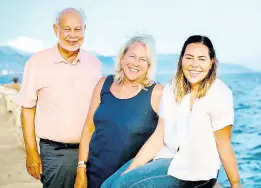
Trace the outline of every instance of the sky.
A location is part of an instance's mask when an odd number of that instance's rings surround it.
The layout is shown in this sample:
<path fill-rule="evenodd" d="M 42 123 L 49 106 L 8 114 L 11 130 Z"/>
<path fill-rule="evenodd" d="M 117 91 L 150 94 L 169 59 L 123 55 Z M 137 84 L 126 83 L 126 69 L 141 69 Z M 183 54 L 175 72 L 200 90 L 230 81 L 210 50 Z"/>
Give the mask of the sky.
<path fill-rule="evenodd" d="M 261 0 L 171 0 L 63 0 L 7 0 L 1 0 L 0 5 L 0 16 L 1 20 L 0 39 L 0 45 L 8 45 L 29 52 L 36 52 L 43 49 L 51 47 L 56 44 L 57 39 L 53 32 L 52 25 L 55 21 L 57 13 L 64 8 L 71 7 L 83 9 L 87 18 L 86 27 L 85 40 L 83 48 L 104 55 L 115 55 L 126 40 L 133 35 L 143 33 L 153 35 L 156 41 L 157 53 L 179 53 L 185 40 L 192 35 L 198 34 L 208 36 L 212 41 L 216 50 L 219 61 L 225 63 L 239 63 L 247 66 L 253 69 L 261 69 Z"/>

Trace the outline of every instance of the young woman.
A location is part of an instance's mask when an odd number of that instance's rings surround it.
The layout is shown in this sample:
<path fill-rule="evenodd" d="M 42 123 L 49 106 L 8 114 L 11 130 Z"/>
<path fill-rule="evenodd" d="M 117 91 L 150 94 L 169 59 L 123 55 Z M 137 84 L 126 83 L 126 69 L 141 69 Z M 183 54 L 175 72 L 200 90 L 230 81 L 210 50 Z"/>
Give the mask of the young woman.
<path fill-rule="evenodd" d="M 157 127 L 155 131 L 130 164 L 125 165 L 105 182 L 102 187 L 125 188 L 151 187 L 164 188 L 176 188 L 213 187 L 215 183 L 222 162 L 226 171 L 229 180 L 232 187 L 240 187 L 240 180 L 236 158 L 232 148 L 231 139 L 232 126 L 234 121 L 233 98 L 231 90 L 220 80 L 216 77 L 217 67 L 217 60 L 214 48 L 209 38 L 196 35 L 188 38 L 184 44 L 181 53 L 178 64 L 177 72 L 171 83 L 166 85 L 163 92 L 159 113 L 160 118 Z"/>
<path fill-rule="evenodd" d="M 160 100 L 162 94 L 163 86 L 155 83 L 153 79 L 155 64 L 155 58 L 156 54 L 154 44 L 154 39 L 150 36 L 137 36 L 130 39 L 124 46 L 120 52 L 117 62 L 117 67 L 115 75 L 110 75 L 101 79 L 98 83 L 94 91 L 92 100 L 86 124 L 83 130 L 80 144 L 79 157 L 79 165 L 77 171 L 77 176 L 75 184 L 75 188 L 86 188 L 88 183 L 88 188 L 99 188 L 105 179 L 106 179 L 116 171 L 124 164 L 135 156 L 154 131 L 157 125 L 158 117 L 157 113 Z M 87 174 L 85 164 L 87 161 Z"/>

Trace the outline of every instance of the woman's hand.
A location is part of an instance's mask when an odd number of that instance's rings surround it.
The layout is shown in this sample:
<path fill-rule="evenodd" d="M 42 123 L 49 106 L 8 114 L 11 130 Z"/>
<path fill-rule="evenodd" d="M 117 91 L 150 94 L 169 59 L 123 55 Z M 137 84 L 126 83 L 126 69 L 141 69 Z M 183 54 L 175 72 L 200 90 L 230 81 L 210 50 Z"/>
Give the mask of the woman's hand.
<path fill-rule="evenodd" d="M 77 174 L 74 186 L 74 188 L 87 188 L 87 181 L 86 168 L 77 168 Z"/>

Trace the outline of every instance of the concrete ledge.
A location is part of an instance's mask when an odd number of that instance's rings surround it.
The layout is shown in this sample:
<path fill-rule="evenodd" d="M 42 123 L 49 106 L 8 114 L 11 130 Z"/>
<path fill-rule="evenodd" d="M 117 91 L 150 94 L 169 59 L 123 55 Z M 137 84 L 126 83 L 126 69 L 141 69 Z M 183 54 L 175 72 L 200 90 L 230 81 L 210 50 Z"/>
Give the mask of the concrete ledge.
<path fill-rule="evenodd" d="M 8 121 L 11 121 L 8 124 L 12 126 L 11 129 L 14 130 L 17 135 L 17 137 L 19 141 L 19 145 L 23 148 L 24 148 L 24 142 L 21 124 L 20 114 L 21 112 L 21 108 L 17 103 L 18 93 L 16 90 L 4 87 L 5 86 L 0 85 L 0 100 L 4 101 L 2 103 L 4 106 L 1 107 L 4 108 L 8 117 L 4 118 Z M 38 151 L 40 151 L 39 148 L 39 138 L 36 138 L 38 145 Z"/>
<path fill-rule="evenodd" d="M 21 107 L 17 105 L 16 101 L 17 99 L 18 94 L 16 90 L 6 88 L 0 85 L 0 101 L 3 100 L 4 108 L 6 110 L 6 114 L 9 114 L 8 121 L 13 121 L 8 125 L 13 125 L 12 129 L 14 130 L 18 138 L 19 142 L 19 146 L 24 149 L 24 142 L 20 119 Z M 14 186 L 14 187 L 18 186 L 25 187 L 35 187 L 39 186 L 39 183 L 37 182 L 34 184 L 32 184 L 28 185 L 28 184 L 23 182 L 19 183 L 17 181 L 15 185 L 5 185 L 6 187 L 10 187 L 10 188 Z M 224 188 L 220 185 L 218 184 L 213 187 L 215 188 Z M 37 138 L 38 146 L 38 151 L 40 151 L 39 148 L 39 138 Z"/>

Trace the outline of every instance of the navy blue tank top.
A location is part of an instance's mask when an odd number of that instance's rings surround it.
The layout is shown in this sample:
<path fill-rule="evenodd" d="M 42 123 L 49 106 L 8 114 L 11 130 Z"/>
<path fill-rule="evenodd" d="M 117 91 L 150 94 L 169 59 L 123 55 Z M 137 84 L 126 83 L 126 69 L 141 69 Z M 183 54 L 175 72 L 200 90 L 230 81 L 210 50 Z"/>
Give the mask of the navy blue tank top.
<path fill-rule="evenodd" d="M 135 156 L 154 131 L 157 125 L 158 117 L 152 108 L 151 103 L 151 97 L 152 91 L 156 84 L 154 84 L 146 89 L 148 90 L 142 90 L 134 97 L 127 99 L 120 99 L 116 97 L 110 92 L 110 88 L 113 82 L 113 75 L 109 75 L 105 81 L 101 93 L 101 102 L 95 113 L 93 119 L 95 126 L 95 130 L 91 139 L 89 147 L 89 154 L 87 168 L 88 188 L 100 188 L 101 184 L 111 175 L 115 172 L 124 164 Z"/>

